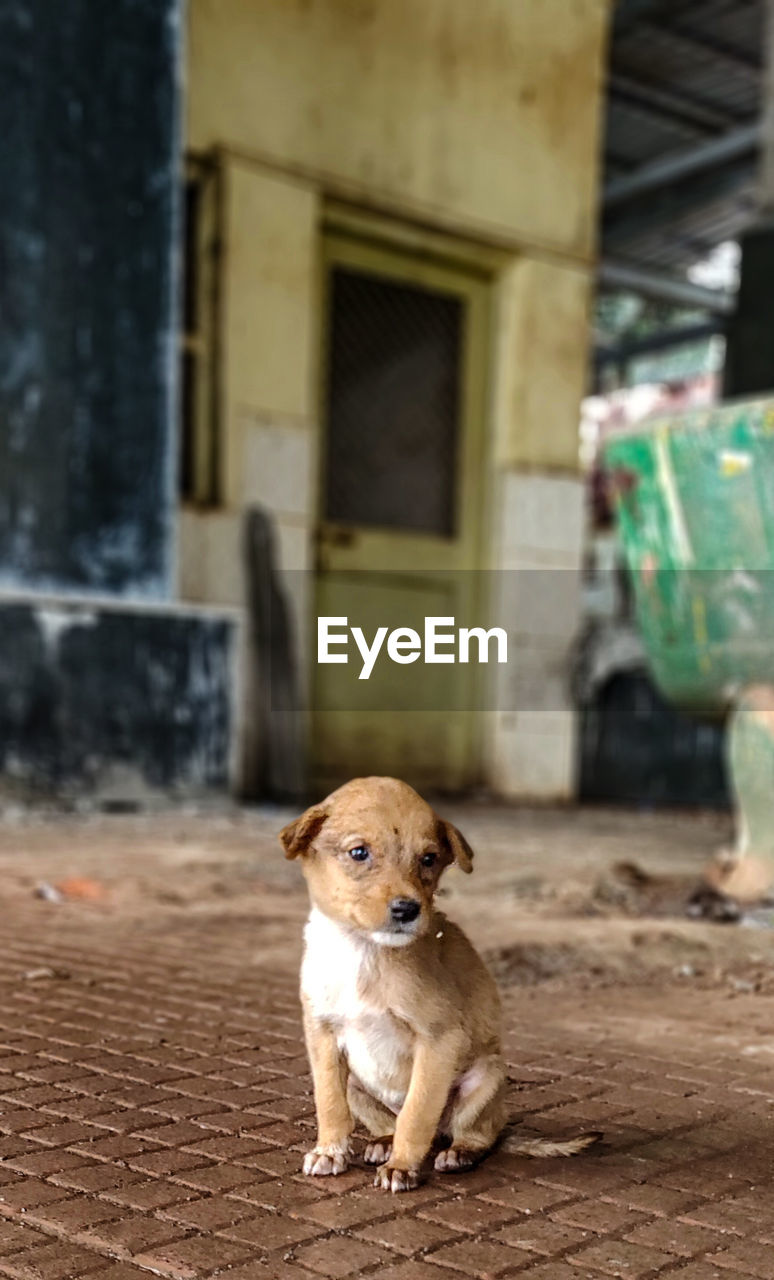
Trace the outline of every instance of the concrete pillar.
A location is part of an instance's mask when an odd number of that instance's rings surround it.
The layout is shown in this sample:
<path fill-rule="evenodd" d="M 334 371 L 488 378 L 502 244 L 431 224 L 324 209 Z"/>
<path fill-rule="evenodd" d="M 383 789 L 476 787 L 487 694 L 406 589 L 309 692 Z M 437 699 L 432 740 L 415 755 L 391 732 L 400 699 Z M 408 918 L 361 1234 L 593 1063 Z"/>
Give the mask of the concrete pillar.
<path fill-rule="evenodd" d="M 161 597 L 170 595 L 175 474 L 175 397 L 178 354 L 176 257 L 179 183 L 178 74 L 181 17 L 179 0 L 113 0 L 104 6 L 85 0 L 17 0 L 2 6 L 0 87 L 4 126 L 0 133 L 3 200 L 0 246 L 3 276 L 0 342 L 3 355 L 0 396 L 0 586 Z"/>
<path fill-rule="evenodd" d="M 774 391 L 774 312 L 770 303 L 774 286 L 774 0 L 766 0 L 765 47 L 766 57 L 762 88 L 761 114 L 763 126 L 758 178 L 758 212 L 756 220 L 741 240 L 740 282 L 736 311 L 729 326 L 723 390 L 726 398 Z"/>
<path fill-rule="evenodd" d="M 502 272 L 498 285 L 498 336 L 495 356 L 494 453 L 493 500 L 489 532 L 494 591 L 492 623 L 507 629 L 515 661 L 495 672 L 494 708 L 485 725 L 485 782 L 499 793 L 513 798 L 570 799 L 575 793 L 576 722 L 567 677 L 569 654 L 579 621 L 584 487 L 578 472 L 578 423 L 585 376 L 585 351 L 577 335 L 587 332 L 589 271 L 520 257 Z"/>
<path fill-rule="evenodd" d="M 172 601 L 175 558 L 177 415 L 180 142 L 178 129 L 182 24 L 181 0 L 67 0 L 10 0 L 0 7 L 0 164 L 3 180 L 0 256 L 3 298 L 0 322 L 0 798 L 53 792 L 61 799 L 87 794 L 110 804 L 138 804 L 152 791 L 180 793 L 223 789 L 229 782 L 235 719 L 232 680 L 235 620 L 227 613 L 176 608 Z"/>

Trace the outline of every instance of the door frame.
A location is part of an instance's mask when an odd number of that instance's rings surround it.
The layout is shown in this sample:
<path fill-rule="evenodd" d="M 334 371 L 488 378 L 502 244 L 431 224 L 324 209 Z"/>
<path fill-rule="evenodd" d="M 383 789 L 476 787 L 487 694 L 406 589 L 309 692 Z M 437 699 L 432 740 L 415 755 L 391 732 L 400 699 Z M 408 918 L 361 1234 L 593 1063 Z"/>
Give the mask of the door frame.
<path fill-rule="evenodd" d="M 358 247 L 386 263 L 385 278 L 423 285 L 423 262 L 426 267 L 425 280 L 432 289 L 436 271 L 447 272 L 450 281 L 470 286 L 459 291 L 467 301 L 474 336 L 470 367 L 461 415 L 458 468 L 471 461 L 478 474 L 478 484 L 465 496 L 470 508 L 463 517 L 471 527 L 465 531 L 465 572 L 481 572 L 477 605 L 485 626 L 493 610 L 488 575 L 482 571 L 490 567 L 489 545 L 493 473 L 491 448 L 494 374 L 494 311 L 497 274 L 513 257 L 490 247 L 333 202 L 325 207 L 321 228 L 318 261 L 319 322 L 317 348 L 318 443 L 316 464 L 315 544 L 325 520 L 326 449 L 327 441 L 327 359 L 329 328 L 327 274 L 337 246 L 350 245 L 356 258 Z M 470 712 L 468 786 L 479 785 L 483 777 L 484 717 L 483 694 L 487 673 L 479 667 L 475 672 L 475 709 Z M 310 722 L 313 729 L 316 714 L 314 656 L 310 645 Z M 313 600 L 317 599 L 318 583 L 321 571 L 317 549 L 315 553 Z M 405 566 L 413 571 L 421 567 L 410 555 Z M 475 415 L 480 415 L 480 424 L 471 432 L 470 423 Z M 405 264 L 406 270 L 389 271 L 391 263 Z M 401 532 L 389 530 L 396 539 L 396 551 Z M 415 538 L 415 533 L 407 530 L 407 544 Z M 403 565 L 398 561 L 393 569 L 398 576 Z"/>

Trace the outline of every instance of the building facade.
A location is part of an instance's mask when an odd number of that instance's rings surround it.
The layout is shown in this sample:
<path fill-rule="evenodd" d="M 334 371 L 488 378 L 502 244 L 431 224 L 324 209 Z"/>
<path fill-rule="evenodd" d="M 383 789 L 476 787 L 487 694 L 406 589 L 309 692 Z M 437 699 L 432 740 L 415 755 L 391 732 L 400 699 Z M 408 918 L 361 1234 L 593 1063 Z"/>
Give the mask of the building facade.
<path fill-rule="evenodd" d="M 583 514 L 578 464 L 579 404 L 584 390 L 595 241 L 598 136 L 608 0 L 297 0 L 191 0 L 188 12 L 185 148 L 189 183 L 187 393 L 178 587 L 183 600 L 249 610 L 250 582 L 267 567 L 246 564 L 246 512 L 258 511 L 271 529 L 273 567 L 287 604 L 287 643 L 295 675 L 293 749 L 305 754 L 315 790 L 362 770 L 400 773 L 419 784 L 455 789 L 481 785 L 505 796 L 567 797 L 574 789 L 575 727 L 564 675 L 576 625 Z M 513 661 L 461 695 L 438 680 L 431 702 L 397 706 L 390 685 L 359 707 L 336 688 L 341 669 L 316 664 L 309 618 L 347 614 L 354 584 L 367 618 L 461 614 L 507 628 Z M 265 647 L 246 645 L 242 788 L 261 791 L 260 768 L 277 727 L 260 693 Z"/>

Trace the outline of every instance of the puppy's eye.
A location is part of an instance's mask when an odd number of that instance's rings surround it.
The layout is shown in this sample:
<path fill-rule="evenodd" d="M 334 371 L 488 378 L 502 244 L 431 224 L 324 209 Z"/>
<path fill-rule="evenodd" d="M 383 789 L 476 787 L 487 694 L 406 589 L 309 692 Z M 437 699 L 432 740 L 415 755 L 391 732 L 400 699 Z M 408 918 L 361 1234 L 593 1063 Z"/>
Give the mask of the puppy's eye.
<path fill-rule="evenodd" d="M 349 855 L 355 862 L 365 862 L 370 857 L 370 853 L 367 847 L 363 845 L 359 845 L 349 850 Z"/>
<path fill-rule="evenodd" d="M 430 868 L 436 864 L 438 855 L 432 852 L 428 852 L 420 857 L 420 863 L 422 867 Z"/>

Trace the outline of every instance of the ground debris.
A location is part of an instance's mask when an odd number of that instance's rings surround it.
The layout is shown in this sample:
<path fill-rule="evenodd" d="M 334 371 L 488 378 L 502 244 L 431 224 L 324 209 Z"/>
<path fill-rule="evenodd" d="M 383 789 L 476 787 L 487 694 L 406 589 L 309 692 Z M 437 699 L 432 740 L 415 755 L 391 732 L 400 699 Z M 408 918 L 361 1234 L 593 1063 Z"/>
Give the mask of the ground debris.
<path fill-rule="evenodd" d="M 23 980 L 28 981 L 55 980 L 68 980 L 71 976 L 69 969 L 49 966 L 39 966 L 25 971 L 22 975 Z"/>
<path fill-rule="evenodd" d="M 694 877 L 649 873 L 633 862 L 622 861 L 614 864 L 599 877 L 592 892 L 592 905 L 598 909 L 613 909 L 631 916 L 665 918 L 683 917 L 706 920 L 716 923 L 739 923 L 742 913 L 739 903 L 715 887 Z"/>
<path fill-rule="evenodd" d="M 741 922 L 743 926 L 751 928 L 771 930 L 774 929 L 774 910 L 770 904 L 759 908 L 746 911 L 742 917 Z"/>
<path fill-rule="evenodd" d="M 69 876 L 53 884 L 46 881 L 40 881 L 35 888 L 35 896 L 51 903 L 57 904 L 69 899 L 91 902 L 101 902 L 107 897 L 107 891 L 105 885 L 94 878 L 83 876 Z"/>
<path fill-rule="evenodd" d="M 63 896 L 60 891 L 53 885 L 44 881 L 36 885 L 34 892 L 36 897 L 51 903 L 61 903 Z"/>
<path fill-rule="evenodd" d="M 64 898 L 84 901 L 95 902 L 104 900 L 107 895 L 107 889 L 102 882 L 94 878 L 86 876 L 71 876 L 57 882 L 55 887 Z"/>
<path fill-rule="evenodd" d="M 491 949 L 485 952 L 485 959 L 496 980 L 504 985 L 533 985 L 578 970 L 580 966 L 577 948 L 567 945 L 516 944 Z"/>

